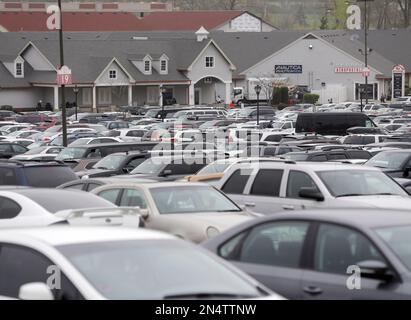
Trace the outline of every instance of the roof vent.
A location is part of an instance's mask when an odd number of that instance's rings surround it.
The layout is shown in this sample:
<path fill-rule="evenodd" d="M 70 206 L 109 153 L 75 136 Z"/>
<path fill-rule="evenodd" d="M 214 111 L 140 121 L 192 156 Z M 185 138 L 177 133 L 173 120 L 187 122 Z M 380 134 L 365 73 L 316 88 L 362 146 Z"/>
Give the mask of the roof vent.
<path fill-rule="evenodd" d="M 197 37 L 197 42 L 202 42 L 204 40 L 208 39 L 209 32 L 202 26 L 199 30 L 195 33 Z"/>

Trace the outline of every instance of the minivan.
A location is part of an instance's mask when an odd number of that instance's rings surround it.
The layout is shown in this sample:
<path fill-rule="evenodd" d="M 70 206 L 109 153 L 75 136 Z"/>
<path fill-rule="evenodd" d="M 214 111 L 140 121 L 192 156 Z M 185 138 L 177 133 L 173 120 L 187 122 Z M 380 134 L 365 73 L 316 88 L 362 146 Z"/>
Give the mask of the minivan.
<path fill-rule="evenodd" d="M 342 136 L 347 134 L 347 129 L 354 127 L 367 127 L 369 128 L 376 127 L 375 123 L 366 115 L 362 113 L 346 112 L 340 112 L 336 113 L 299 113 L 296 122 L 296 133 L 315 133 L 323 135 L 338 135 Z"/>

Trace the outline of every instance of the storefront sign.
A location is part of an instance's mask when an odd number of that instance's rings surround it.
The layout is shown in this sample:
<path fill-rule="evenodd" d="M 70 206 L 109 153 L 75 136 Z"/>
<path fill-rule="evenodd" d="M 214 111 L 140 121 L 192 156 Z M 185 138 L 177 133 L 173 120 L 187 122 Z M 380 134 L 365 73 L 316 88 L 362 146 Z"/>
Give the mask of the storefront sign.
<path fill-rule="evenodd" d="M 405 91 L 405 68 L 401 65 L 397 65 L 393 68 L 392 73 L 392 94 L 394 99 L 398 98 L 403 96 Z"/>
<path fill-rule="evenodd" d="M 355 67 L 349 66 L 347 67 L 335 67 L 335 73 L 362 73 L 363 71 L 363 67 Z"/>
<path fill-rule="evenodd" d="M 302 74 L 303 70 L 302 65 L 275 65 L 275 73 L 280 74 Z"/>

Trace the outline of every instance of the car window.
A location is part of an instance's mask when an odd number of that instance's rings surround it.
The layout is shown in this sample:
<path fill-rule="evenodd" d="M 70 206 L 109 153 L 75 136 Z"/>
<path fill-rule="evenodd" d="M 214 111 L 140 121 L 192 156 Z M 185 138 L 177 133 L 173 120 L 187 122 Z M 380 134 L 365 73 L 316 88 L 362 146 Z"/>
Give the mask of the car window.
<path fill-rule="evenodd" d="M 311 161 L 320 162 L 326 161 L 328 160 L 326 155 L 324 154 L 319 154 L 321 155 L 316 155 L 311 158 Z"/>
<path fill-rule="evenodd" d="M 4 244 L 0 244 L 0 296 L 4 296 L 14 298 L 18 298 L 20 287 L 25 284 L 36 282 L 47 283 L 56 268 L 52 262 L 42 254 L 30 249 L 18 246 Z M 76 300 L 84 298 L 67 278 L 65 275 L 60 272 L 60 288 L 51 289 L 55 299 L 60 300 Z"/>
<path fill-rule="evenodd" d="M 328 154 L 328 160 L 332 160 L 347 159 L 347 158 L 346 154 L 342 153 L 332 153 Z"/>
<path fill-rule="evenodd" d="M 45 153 L 50 154 L 59 154 L 61 151 L 61 149 L 57 148 L 51 148 Z"/>
<path fill-rule="evenodd" d="M 24 168 L 24 172 L 27 180 L 28 186 L 36 187 L 49 188 L 54 188 L 64 183 L 78 179 L 77 177 L 71 168 L 66 166 L 43 166 L 39 167 L 28 167 Z"/>
<path fill-rule="evenodd" d="M 89 183 L 87 186 L 85 191 L 90 191 L 96 188 L 101 186 L 101 185 L 94 183 Z"/>
<path fill-rule="evenodd" d="M 126 166 L 134 169 L 135 168 L 140 165 L 140 164 L 146 160 L 145 158 L 141 157 L 142 158 L 137 158 L 130 161 Z"/>
<path fill-rule="evenodd" d="M 315 248 L 314 269 L 320 272 L 339 274 L 347 274 L 347 268 L 352 265 L 356 265 L 360 262 L 368 260 L 376 260 L 384 262 L 384 260 L 374 246 L 367 238 L 357 231 L 345 227 L 329 224 L 321 224 L 319 228 Z"/>
<path fill-rule="evenodd" d="M 8 198 L 4 197 L 0 197 L 0 219 L 11 219 L 16 217 L 20 212 L 22 208 L 14 201 Z"/>
<path fill-rule="evenodd" d="M 300 198 L 299 193 L 300 192 L 302 188 L 314 188 L 318 190 L 318 189 L 315 183 L 309 175 L 303 172 L 297 171 L 290 171 L 288 178 L 287 186 L 287 190 L 286 197 L 289 198 L 293 198 L 297 199 Z"/>
<path fill-rule="evenodd" d="M 298 268 L 300 263 L 300 259 L 306 235 L 310 224 L 306 222 L 276 222 L 274 223 L 266 223 L 251 230 L 247 235 L 243 234 L 237 237 L 232 239 L 222 246 L 220 250 L 220 255 L 224 258 L 245 263 L 260 264 L 264 265 L 285 267 L 292 268 Z"/>
<path fill-rule="evenodd" d="M 0 144 L 0 152 L 12 152 L 12 150 L 10 144 Z"/>
<path fill-rule="evenodd" d="M 250 176 L 251 172 L 251 170 L 244 169 L 235 170 L 225 183 L 221 190 L 225 193 L 232 194 L 242 194 Z"/>
<path fill-rule="evenodd" d="M 64 187 L 64 189 L 73 189 L 82 190 L 84 185 L 85 184 L 80 183 L 79 184 L 75 184 Z"/>
<path fill-rule="evenodd" d="M 251 195 L 269 196 L 278 197 L 280 192 L 281 183 L 283 174 L 283 170 L 264 169 L 260 169 L 257 174 L 250 192 Z"/>
<path fill-rule="evenodd" d="M 147 207 L 144 195 L 140 190 L 132 189 L 125 189 L 122 194 L 119 206 L 134 207 L 139 207 L 142 209 L 146 209 Z"/>
<path fill-rule="evenodd" d="M 282 135 L 270 135 L 266 137 L 264 141 L 275 142 L 280 142 L 283 137 Z"/>
<path fill-rule="evenodd" d="M 119 195 L 121 191 L 121 189 L 111 189 L 109 190 L 105 190 L 100 192 L 98 195 L 103 198 L 111 202 L 112 203 L 117 204 L 117 200 Z"/>
<path fill-rule="evenodd" d="M 13 169 L 5 168 L 0 168 L 0 185 L 18 185 L 17 178 Z"/>
<path fill-rule="evenodd" d="M 28 150 L 22 146 L 15 144 L 13 146 L 12 144 L 13 151 L 17 153 L 24 153 Z"/>

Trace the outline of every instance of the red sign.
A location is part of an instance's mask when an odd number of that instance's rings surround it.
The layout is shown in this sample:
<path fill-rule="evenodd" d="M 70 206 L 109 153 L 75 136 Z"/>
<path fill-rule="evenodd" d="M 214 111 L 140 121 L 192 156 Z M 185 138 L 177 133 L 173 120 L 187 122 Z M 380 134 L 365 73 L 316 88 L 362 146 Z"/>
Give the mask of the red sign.
<path fill-rule="evenodd" d="M 64 66 L 59 70 L 57 72 L 57 84 L 60 85 L 71 85 L 72 83 L 72 73 L 70 69 L 66 66 Z"/>
<path fill-rule="evenodd" d="M 335 67 L 335 73 L 362 73 L 363 69 L 362 67 Z"/>
<path fill-rule="evenodd" d="M 402 65 L 396 65 L 393 69 L 393 73 L 404 73 L 405 71 L 405 67 Z"/>
<path fill-rule="evenodd" d="M 362 76 L 365 77 L 369 77 L 370 75 L 370 69 L 366 67 L 366 69 L 365 67 L 362 71 Z"/>

